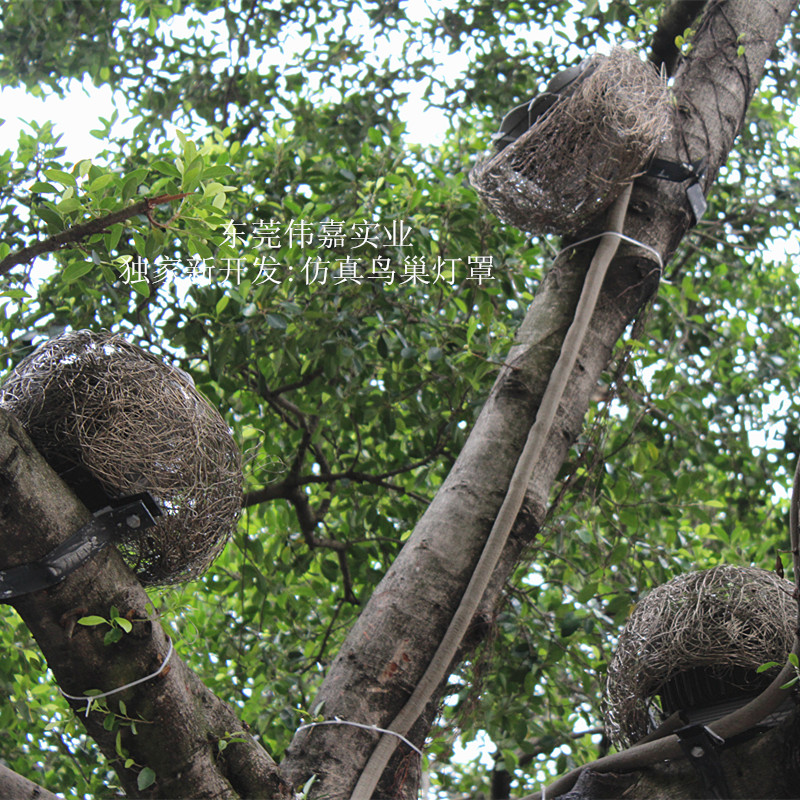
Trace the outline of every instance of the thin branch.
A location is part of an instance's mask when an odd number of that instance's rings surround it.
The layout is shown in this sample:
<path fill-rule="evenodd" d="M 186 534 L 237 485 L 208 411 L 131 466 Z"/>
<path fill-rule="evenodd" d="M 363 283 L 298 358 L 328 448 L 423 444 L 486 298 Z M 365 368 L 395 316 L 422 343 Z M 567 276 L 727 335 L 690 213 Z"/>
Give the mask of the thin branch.
<path fill-rule="evenodd" d="M 390 477 L 406 473 L 428 464 L 445 450 L 441 435 L 445 426 L 441 426 L 437 443 L 427 455 L 417 461 L 377 475 L 354 470 L 349 470 L 333 473 L 328 471 L 329 467 L 324 455 L 317 446 L 311 447 L 323 473 L 300 476 L 290 470 L 294 477 L 282 482 L 245 493 L 243 499 L 243 508 L 277 499 L 292 499 L 294 491 L 299 487 L 314 484 L 332 484 L 338 481 L 346 480 L 358 483 L 367 483 L 406 495 L 418 501 L 427 503 L 429 499 L 404 487 L 388 481 Z M 306 419 L 298 408 L 289 402 L 304 423 Z M 301 444 L 300 452 L 304 452 L 305 445 Z"/>
<path fill-rule="evenodd" d="M 394 483 L 389 482 L 385 478 L 392 475 L 409 471 L 427 462 L 423 461 L 380 475 L 372 475 L 368 473 L 346 471 L 324 475 L 309 475 L 286 481 L 247 492 L 243 495 L 243 507 L 247 507 L 276 499 L 291 499 L 293 491 L 300 486 L 325 483 L 331 483 L 342 480 L 346 480 L 358 483 L 368 483 L 403 494 L 421 502 L 428 502 L 429 498 Z"/>
<path fill-rule="evenodd" d="M 336 551 L 342 576 L 342 583 L 344 595 L 344 601 L 354 605 L 359 605 L 359 601 L 354 592 L 351 574 L 347 560 L 347 553 L 345 549 Z"/>
<path fill-rule="evenodd" d="M 278 414 L 285 423 L 294 429 L 303 428 L 307 428 L 305 416 L 298 406 L 285 398 L 274 394 L 268 390 L 262 395 L 266 401 Z M 290 417 L 294 417 L 299 423 L 291 419 Z"/>
<path fill-rule="evenodd" d="M 69 746 L 61 732 L 55 730 L 54 732 L 61 747 L 72 762 L 87 785 L 90 783 L 90 777 L 85 773 L 83 765 Z"/>
<path fill-rule="evenodd" d="M 302 675 L 314 666 L 314 664 L 321 664 L 326 649 L 339 615 L 343 607 L 345 600 L 343 599 L 337 602 L 335 610 L 324 632 L 317 654 L 309 661 L 308 665 L 300 670 L 298 674 Z"/>
<path fill-rule="evenodd" d="M 122 222 L 134 216 L 144 214 L 152 224 L 158 225 L 152 216 L 152 210 L 156 207 L 174 200 L 179 200 L 189 196 L 189 192 L 175 195 L 161 195 L 154 198 L 145 198 L 126 208 L 81 224 L 74 225 L 50 237 L 9 255 L 0 261 L 0 275 L 4 274 L 17 265 L 31 262 L 36 257 L 45 253 L 53 252 L 78 243 L 89 236 L 102 232 L 112 225 Z"/>
<path fill-rule="evenodd" d="M 320 367 L 320 368 L 308 372 L 298 380 L 292 383 L 286 384 L 275 389 L 269 391 L 270 396 L 276 396 L 288 392 L 294 391 L 300 388 L 307 386 L 324 373 L 324 369 Z"/>
<path fill-rule="evenodd" d="M 315 415 L 309 418 L 301 417 L 303 426 L 303 432 L 301 442 L 298 448 L 292 465 L 289 471 L 290 478 L 297 486 L 297 481 L 305 456 L 311 445 L 311 441 L 313 433 L 317 426 L 318 419 Z"/>

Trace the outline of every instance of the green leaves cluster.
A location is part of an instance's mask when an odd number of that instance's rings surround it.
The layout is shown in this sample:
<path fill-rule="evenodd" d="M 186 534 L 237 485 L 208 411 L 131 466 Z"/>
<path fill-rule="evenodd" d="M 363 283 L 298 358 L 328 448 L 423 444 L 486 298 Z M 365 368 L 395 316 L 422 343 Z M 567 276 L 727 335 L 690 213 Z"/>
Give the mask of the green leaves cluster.
<path fill-rule="evenodd" d="M 104 625 L 109 626 L 109 630 L 104 637 L 104 644 L 108 645 L 116 643 L 126 634 L 132 633 L 133 623 L 127 616 L 120 616 L 119 609 L 115 606 L 111 606 L 109 619 L 98 615 L 89 615 L 81 617 L 77 620 L 77 624 L 89 627 Z"/>

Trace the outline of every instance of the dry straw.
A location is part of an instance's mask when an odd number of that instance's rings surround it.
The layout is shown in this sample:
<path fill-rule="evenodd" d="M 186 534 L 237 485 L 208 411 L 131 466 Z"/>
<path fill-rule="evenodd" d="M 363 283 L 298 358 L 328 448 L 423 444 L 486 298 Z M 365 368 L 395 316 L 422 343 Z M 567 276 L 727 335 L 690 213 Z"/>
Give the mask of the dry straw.
<path fill-rule="evenodd" d="M 225 545 L 241 510 L 242 480 L 240 456 L 227 424 L 196 389 L 190 377 L 121 337 L 103 332 L 78 331 L 50 340 L 21 362 L 10 374 L 0 389 L 0 404 L 21 421 L 39 451 L 93 511 L 112 498 L 149 490 L 162 509 L 163 516 L 140 536 L 118 543 L 122 555 L 144 584 L 166 584 L 186 581 L 202 573 Z"/>
<path fill-rule="evenodd" d="M 624 48 L 614 48 L 608 56 L 596 55 L 578 79 L 567 87 L 554 105 L 513 143 L 478 163 L 470 175 L 470 181 L 493 212 L 502 220 L 524 230 L 540 233 L 574 234 L 583 229 L 611 204 L 627 182 L 642 172 L 665 133 L 670 121 L 670 104 L 667 86 L 655 68 Z"/>
<path fill-rule="evenodd" d="M 650 731 L 660 721 L 657 696 L 667 681 L 700 668 L 722 681 L 731 682 L 747 676 L 747 685 L 740 688 L 757 692 L 761 683 L 768 683 L 778 669 L 764 673 L 756 679 L 755 672 L 760 665 L 773 661 L 783 665 L 793 645 L 797 611 L 793 584 L 771 572 L 755 568 L 720 566 L 715 568 L 683 575 L 653 590 L 637 604 L 620 637 L 616 652 L 609 666 L 606 693 L 606 729 L 613 742 L 622 747 L 632 744 Z"/>

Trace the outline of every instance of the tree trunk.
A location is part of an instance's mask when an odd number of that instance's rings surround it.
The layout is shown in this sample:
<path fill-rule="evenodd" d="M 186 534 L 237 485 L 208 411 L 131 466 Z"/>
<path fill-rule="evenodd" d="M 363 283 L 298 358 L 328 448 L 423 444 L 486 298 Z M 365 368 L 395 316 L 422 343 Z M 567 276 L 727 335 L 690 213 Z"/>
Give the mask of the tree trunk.
<path fill-rule="evenodd" d="M 460 600 L 504 496 L 568 326 L 594 246 L 590 245 L 568 251 L 555 262 L 533 303 L 507 361 L 457 462 L 397 559 L 375 591 L 331 667 L 317 700 L 325 717 L 385 727 L 401 709 L 433 655 Z M 673 160 L 692 161 L 708 157 L 704 186 L 707 190 L 728 155 L 769 56 L 796 4 L 796 0 L 712 0 L 699 26 L 690 57 L 677 69 L 674 86 L 677 108 L 675 128 L 658 155 Z M 660 266 L 653 256 L 636 246 L 623 244 L 609 271 L 598 306 L 543 455 L 534 470 L 525 503 L 485 597 L 480 617 L 490 619 L 503 583 L 544 520 L 550 489 L 570 446 L 578 434 L 598 380 L 609 361 L 615 343 L 657 287 Z M 312 797 L 347 799 L 376 741 L 376 734 L 343 724 L 310 728 L 295 736 L 283 765 L 287 775 L 299 785 L 316 774 Z M 693 222 L 684 186 L 645 178 L 636 182 L 624 232 L 654 248 L 666 263 Z M 416 797 L 416 755 L 401 743 L 375 797 L 407 798 Z M 415 744 L 424 743 L 445 684 L 408 736 Z M 485 627 L 478 618 L 464 650 L 474 646 Z"/>
<path fill-rule="evenodd" d="M 111 545 L 55 587 L 13 599 L 13 605 L 35 637 L 60 687 L 68 694 L 84 697 L 90 689 L 106 692 L 157 672 L 156 677 L 108 697 L 87 714 L 87 701 L 69 701 L 84 726 L 117 771 L 126 793 L 135 797 L 202 798 L 259 798 L 281 800 L 293 797 L 272 759 L 246 731 L 230 707 L 212 694 L 174 652 L 163 670 L 159 670 L 169 652 L 170 642 L 154 614 L 145 591 Z M 17 420 L 0 408 L 0 550 L 3 569 L 38 560 L 89 520 L 91 515 L 40 456 Z M 112 605 L 133 622 L 132 631 L 114 644 L 104 645 L 105 625 L 90 627 L 76 625 L 76 619 L 87 614 L 109 618 Z M 155 782 L 143 791 L 137 787 L 138 776 L 146 766 L 155 773 Z"/>

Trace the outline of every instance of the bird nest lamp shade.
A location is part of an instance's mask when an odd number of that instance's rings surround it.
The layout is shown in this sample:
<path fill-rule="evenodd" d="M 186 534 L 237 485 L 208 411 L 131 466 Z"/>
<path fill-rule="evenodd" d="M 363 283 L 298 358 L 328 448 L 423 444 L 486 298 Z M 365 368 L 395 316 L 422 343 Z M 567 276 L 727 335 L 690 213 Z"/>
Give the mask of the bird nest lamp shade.
<path fill-rule="evenodd" d="M 227 424 L 182 371 L 168 365 L 154 355 L 116 335 L 83 331 L 64 334 L 47 342 L 18 364 L 0 387 L 0 404 L 20 420 L 38 450 L 92 512 L 102 509 L 110 500 L 141 492 L 150 492 L 162 511 L 155 526 L 116 543 L 125 560 L 144 584 L 163 585 L 188 581 L 202 573 L 225 546 L 241 510 L 242 476 L 240 455 Z"/>
<path fill-rule="evenodd" d="M 758 668 L 769 661 L 784 664 L 793 646 L 797 609 L 792 583 L 766 570 L 726 565 L 683 575 L 651 591 L 637 604 L 620 636 L 616 651 L 609 665 L 605 699 L 605 724 L 609 737 L 618 747 L 630 746 L 647 734 L 672 712 L 699 706 L 717 706 L 738 698 L 747 699 L 761 692 L 780 668 L 758 673 Z"/>
<path fill-rule="evenodd" d="M 573 234 L 585 228 L 608 208 L 629 181 L 642 172 L 669 126 L 671 107 L 666 83 L 653 66 L 643 61 L 632 51 L 617 47 L 608 56 L 595 55 L 584 64 L 578 76 L 555 94 L 546 92 L 531 102 L 547 108 L 518 138 L 480 161 L 471 172 L 470 181 L 480 196 L 500 219 L 521 229 L 537 233 Z"/>

